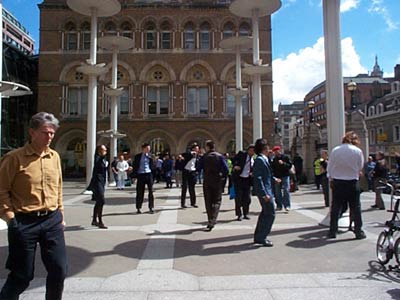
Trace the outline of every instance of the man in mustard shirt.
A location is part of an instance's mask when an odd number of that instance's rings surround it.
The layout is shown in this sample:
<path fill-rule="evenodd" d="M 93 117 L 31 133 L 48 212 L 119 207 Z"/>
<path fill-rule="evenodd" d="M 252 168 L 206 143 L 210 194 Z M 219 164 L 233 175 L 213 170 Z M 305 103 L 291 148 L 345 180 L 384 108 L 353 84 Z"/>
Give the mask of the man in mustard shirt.
<path fill-rule="evenodd" d="M 22 147 L 6 154 L 0 162 L 0 217 L 8 223 L 8 232 L 9 254 L 6 265 L 10 272 L 0 294 L 0 300 L 10 300 L 19 299 L 19 295 L 27 288 L 34 275 L 34 261 L 38 242 L 40 246 L 42 260 L 48 273 L 46 281 L 46 300 L 55 300 L 62 299 L 63 288 L 67 270 L 66 250 L 64 236 L 63 206 L 62 197 L 62 174 L 59 154 L 49 147 L 59 126 L 58 120 L 51 113 L 39 112 L 31 118 L 29 129 L 29 142 Z"/>

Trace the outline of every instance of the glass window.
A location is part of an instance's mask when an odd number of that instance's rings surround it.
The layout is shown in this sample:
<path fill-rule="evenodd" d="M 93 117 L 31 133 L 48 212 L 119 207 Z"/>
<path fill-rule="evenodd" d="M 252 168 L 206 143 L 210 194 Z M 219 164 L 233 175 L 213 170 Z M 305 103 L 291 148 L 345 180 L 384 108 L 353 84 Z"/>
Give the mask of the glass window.
<path fill-rule="evenodd" d="M 223 39 L 229 38 L 233 36 L 234 36 L 234 27 L 233 23 L 229 22 L 225 24 L 223 28 Z"/>
<path fill-rule="evenodd" d="M 198 87 L 200 88 L 190 87 L 192 88 L 188 88 L 187 109 L 188 114 L 191 115 L 195 115 L 208 114 L 209 109 L 208 108 L 208 87 Z"/>
<path fill-rule="evenodd" d="M 89 50 L 90 48 L 91 36 L 90 29 L 90 25 L 88 22 L 84 22 L 81 27 L 81 37 L 82 41 L 81 46 L 83 50 Z"/>
<path fill-rule="evenodd" d="M 128 22 L 123 22 L 120 27 L 121 31 L 121 36 L 127 37 L 129 38 L 133 38 L 133 34 L 132 25 Z"/>
<path fill-rule="evenodd" d="M 200 48 L 203 49 L 210 49 L 210 25 L 206 22 L 202 24 L 200 28 Z"/>
<path fill-rule="evenodd" d="M 120 100 L 119 111 L 121 115 L 128 114 L 129 112 L 129 92 L 126 87 L 123 91 L 123 92 L 119 99 Z"/>
<path fill-rule="evenodd" d="M 153 115 L 168 114 L 169 110 L 169 88 L 166 86 L 162 87 L 149 87 L 147 91 L 148 93 L 147 101 L 148 105 L 148 113 Z"/>
<path fill-rule="evenodd" d="M 65 25 L 65 36 L 66 40 L 65 46 L 66 44 L 66 50 L 77 50 L 77 30 L 75 24 L 71 22 L 70 22 Z"/>
<path fill-rule="evenodd" d="M 227 100 L 227 113 L 232 115 L 236 113 L 236 101 L 234 96 L 229 94 L 228 93 Z M 243 116 L 249 115 L 248 114 L 248 97 L 247 95 L 243 95 L 242 98 L 242 112 Z"/>
<path fill-rule="evenodd" d="M 393 141 L 396 142 L 400 142 L 400 125 L 394 125 L 393 128 Z"/>
<path fill-rule="evenodd" d="M 117 35 L 117 27 L 115 23 L 111 21 L 110 21 L 106 23 L 104 28 L 105 34 L 106 35 Z"/>
<path fill-rule="evenodd" d="M 184 49 L 195 49 L 195 36 L 194 27 L 193 23 L 189 22 L 191 23 L 187 23 L 184 29 Z"/>
<path fill-rule="evenodd" d="M 153 22 L 148 22 L 145 28 L 145 48 L 148 49 L 156 49 L 156 28 Z"/>
<path fill-rule="evenodd" d="M 160 43 L 162 49 L 171 49 L 172 41 L 171 25 L 167 22 L 163 22 L 161 26 Z"/>
<path fill-rule="evenodd" d="M 77 88 L 71 87 L 68 90 L 68 97 L 67 102 L 68 104 L 67 109 L 67 113 L 72 116 L 88 115 L 87 114 L 87 104 L 88 98 L 87 91 L 88 93 L 87 87 L 81 87 Z"/>
<path fill-rule="evenodd" d="M 246 23 L 242 23 L 239 28 L 239 36 L 249 36 L 250 34 L 250 25 Z"/>

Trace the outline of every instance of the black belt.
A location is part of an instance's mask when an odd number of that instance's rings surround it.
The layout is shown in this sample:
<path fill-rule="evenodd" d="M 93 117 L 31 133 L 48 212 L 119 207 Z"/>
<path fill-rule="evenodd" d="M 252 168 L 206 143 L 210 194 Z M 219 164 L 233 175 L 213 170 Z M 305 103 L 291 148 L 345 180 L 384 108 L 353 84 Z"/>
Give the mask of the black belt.
<path fill-rule="evenodd" d="M 27 212 L 21 213 L 17 213 L 16 216 L 22 216 L 31 217 L 40 218 L 48 216 L 55 212 L 56 210 L 55 211 L 47 210 L 40 210 L 38 211 Z"/>

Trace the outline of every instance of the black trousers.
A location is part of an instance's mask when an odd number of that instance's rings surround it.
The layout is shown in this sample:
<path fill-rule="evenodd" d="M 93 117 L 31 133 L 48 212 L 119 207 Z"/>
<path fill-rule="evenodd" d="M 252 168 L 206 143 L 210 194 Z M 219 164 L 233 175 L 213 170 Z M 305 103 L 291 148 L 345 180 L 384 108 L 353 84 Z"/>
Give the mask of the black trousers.
<path fill-rule="evenodd" d="M 204 180 L 203 186 L 203 190 L 207 215 L 208 219 L 208 225 L 215 226 L 216 222 L 219 212 L 222 198 L 222 187 L 221 180 L 217 179 L 218 180 L 212 181 Z"/>
<path fill-rule="evenodd" d="M 8 230 L 9 254 L 6 265 L 10 272 L 0 294 L 0 300 L 17 300 L 22 292 L 26 290 L 34 276 L 35 254 L 39 242 L 41 253 L 41 257 L 48 274 L 46 280 L 46 300 L 61 300 L 64 286 L 64 282 L 67 272 L 67 263 L 65 242 L 64 235 L 64 227 L 62 224 L 62 215 L 58 210 L 48 215 L 41 217 L 33 216 L 26 214 L 17 214 L 15 218 L 9 223 Z"/>
<path fill-rule="evenodd" d="M 348 206 L 350 210 L 350 214 L 351 218 L 354 222 L 354 231 L 357 236 L 362 230 L 362 218 L 361 214 L 360 193 L 359 183 L 358 180 L 339 180 L 335 179 L 333 182 L 332 197 L 331 211 L 330 218 L 330 233 L 336 233 L 338 229 L 338 220 L 343 211 L 343 207 Z"/>
<path fill-rule="evenodd" d="M 235 202 L 235 210 L 236 216 L 240 217 L 243 211 L 243 215 L 248 215 L 249 211 L 249 207 L 251 202 L 251 198 L 250 194 L 251 190 L 251 177 L 245 178 L 239 176 L 235 181 L 235 189 L 236 193 Z"/>
<path fill-rule="evenodd" d="M 185 170 L 183 170 L 182 175 L 182 180 L 181 201 L 181 206 L 184 206 L 186 201 L 186 196 L 187 190 L 189 190 L 190 200 L 190 202 L 191 206 L 192 206 L 196 205 L 196 201 L 195 186 L 197 179 L 197 172 L 192 172 Z"/>
<path fill-rule="evenodd" d="M 148 192 L 148 203 L 149 209 L 153 209 L 154 207 L 153 185 L 153 177 L 152 173 L 147 173 L 143 174 L 138 174 L 137 176 L 136 191 L 136 208 L 141 210 L 144 198 L 145 187 L 147 184 Z"/>

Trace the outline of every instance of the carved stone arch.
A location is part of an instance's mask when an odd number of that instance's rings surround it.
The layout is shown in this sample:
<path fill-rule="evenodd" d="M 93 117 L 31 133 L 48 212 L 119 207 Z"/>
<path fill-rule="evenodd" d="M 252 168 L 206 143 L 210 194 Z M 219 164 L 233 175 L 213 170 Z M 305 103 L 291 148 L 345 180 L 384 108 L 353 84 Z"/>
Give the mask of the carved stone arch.
<path fill-rule="evenodd" d="M 137 26 L 137 21 L 133 18 L 130 16 L 126 16 L 122 17 L 119 21 L 118 19 L 118 28 L 121 29 L 121 25 L 125 23 L 126 22 L 130 23 L 132 25 L 132 29 L 133 31 L 136 30 L 138 25 Z"/>
<path fill-rule="evenodd" d="M 118 31 L 119 27 L 119 23 L 120 23 L 119 19 L 113 16 L 114 17 L 109 17 L 104 19 L 102 18 L 99 22 L 98 30 L 101 31 L 105 31 L 105 26 L 110 23 L 113 23 L 115 26 L 116 31 Z"/>
<path fill-rule="evenodd" d="M 122 72 L 127 78 L 122 79 L 121 82 L 119 79 L 118 83 L 128 84 L 132 82 L 136 81 L 136 76 L 134 71 L 132 67 L 127 63 L 123 61 L 119 60 L 118 61 L 118 72 Z M 107 83 L 111 83 L 111 72 L 107 72 L 107 73 L 101 76 L 100 75 L 99 81 L 102 81 Z M 110 64 L 110 71 L 111 69 L 112 68 Z M 122 67 L 122 70 L 119 68 Z"/>
<path fill-rule="evenodd" d="M 164 22 L 168 22 L 171 26 L 171 30 L 175 30 L 176 27 L 176 23 L 172 18 L 166 16 L 162 17 L 158 22 L 157 27 L 158 28 L 161 30 L 161 26 Z"/>
<path fill-rule="evenodd" d="M 234 68 L 235 68 L 236 62 L 234 61 L 232 61 L 227 64 L 226 64 L 221 73 L 221 74 L 220 78 L 222 82 L 229 82 L 229 73 L 233 67 Z"/>
<path fill-rule="evenodd" d="M 217 80 L 217 77 L 215 72 L 211 65 L 205 61 L 200 59 L 196 59 L 198 60 L 194 60 L 187 64 L 182 70 L 180 76 L 180 81 L 186 81 L 187 79 L 188 74 L 191 69 L 197 65 L 199 65 L 203 67 L 208 71 L 210 76 L 210 80 L 213 82 Z"/>
<path fill-rule="evenodd" d="M 65 28 L 69 25 L 67 24 L 73 24 L 75 27 L 75 31 L 79 30 L 79 23 L 77 19 L 78 18 L 71 17 L 69 17 L 65 19 L 63 23 L 61 23 L 61 27 L 60 29 L 64 31 L 70 31 Z"/>
<path fill-rule="evenodd" d="M 59 153 L 61 158 L 63 157 L 63 154 L 65 154 L 67 150 L 67 148 L 69 144 L 73 139 L 80 138 L 84 141 L 86 140 L 86 132 L 85 130 L 77 129 L 73 129 L 66 132 L 57 132 L 57 134 L 60 138 L 57 141 L 54 146 L 54 149 Z"/>
<path fill-rule="evenodd" d="M 238 25 L 237 20 L 229 16 L 228 16 L 224 18 L 220 21 L 220 24 L 219 29 L 222 33 L 224 28 L 227 23 L 232 23 L 233 25 L 233 31 L 236 32 L 238 31 Z"/>
<path fill-rule="evenodd" d="M 203 17 L 199 19 L 198 24 L 199 30 L 201 26 L 204 23 L 208 23 L 210 26 L 210 31 L 211 31 L 217 28 L 217 27 L 214 21 L 211 19 L 207 17 Z"/>
<path fill-rule="evenodd" d="M 151 141 L 152 139 L 157 138 L 161 138 L 165 140 L 168 144 L 170 147 L 170 152 L 172 153 L 176 153 L 177 145 L 177 140 L 170 133 L 165 130 L 159 129 L 152 129 L 154 130 L 149 130 L 144 133 L 140 136 L 138 138 L 136 145 L 136 153 L 140 152 L 141 150 L 141 145 L 146 142 L 147 143 Z"/>
<path fill-rule="evenodd" d="M 152 22 L 154 23 L 156 28 L 154 29 L 157 30 L 158 30 L 158 23 L 156 19 L 157 18 L 155 18 L 151 16 L 146 16 L 148 17 L 143 18 L 140 23 L 139 26 L 139 27 L 141 31 L 145 30 L 145 26 L 148 22 Z"/>
<path fill-rule="evenodd" d="M 236 63 L 235 61 L 231 61 L 225 66 L 221 73 L 221 81 L 227 83 L 236 83 Z M 241 72 L 242 84 L 245 83 L 251 82 L 252 80 L 250 76 Z"/>
<path fill-rule="evenodd" d="M 179 139 L 178 147 L 177 148 L 179 152 L 183 152 L 186 151 L 187 146 L 189 142 L 190 142 L 194 139 L 201 137 L 205 140 L 212 139 L 210 140 L 217 141 L 217 137 L 212 134 L 209 130 L 201 129 L 202 128 L 197 128 L 187 132 L 182 136 Z"/>
<path fill-rule="evenodd" d="M 84 19 L 86 20 L 82 20 L 79 25 L 79 30 L 84 31 L 89 31 L 91 30 L 91 26 L 90 21 L 89 19 Z"/>
<path fill-rule="evenodd" d="M 157 65 L 159 65 L 166 69 L 170 77 L 171 82 L 172 81 L 176 81 L 177 79 L 176 75 L 171 65 L 164 61 L 160 60 L 156 60 L 147 64 L 142 70 L 139 77 L 139 80 L 143 82 L 146 81 L 147 75 L 151 68 L 152 68 Z"/>
<path fill-rule="evenodd" d="M 64 66 L 64 67 L 60 73 L 59 80 L 61 83 L 65 82 L 69 82 L 68 78 L 70 75 L 71 71 L 76 69 L 77 67 L 81 66 L 81 62 L 79 61 L 73 61 Z M 87 83 L 87 75 L 84 75 L 83 73 L 83 78 L 85 78 Z"/>
<path fill-rule="evenodd" d="M 194 27 L 193 29 L 194 31 L 198 30 L 199 25 L 198 20 L 196 20 L 192 17 L 194 16 L 188 16 L 186 17 L 181 21 L 180 26 L 181 27 L 180 30 L 182 31 L 184 30 L 187 23 L 193 23 Z"/>
<path fill-rule="evenodd" d="M 219 151 L 226 151 L 227 146 L 230 141 L 235 139 L 235 131 L 236 130 L 232 129 L 227 131 L 223 133 L 222 132 L 219 140 L 220 142 L 219 148 L 218 146 Z M 247 148 L 248 145 L 253 143 L 252 138 L 252 132 L 249 131 L 245 129 L 243 131 L 243 148 Z M 235 149 L 236 153 L 240 150 L 245 150 L 243 149 Z"/>

